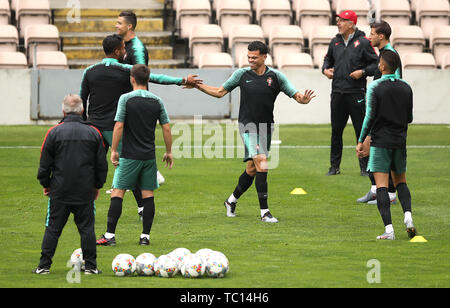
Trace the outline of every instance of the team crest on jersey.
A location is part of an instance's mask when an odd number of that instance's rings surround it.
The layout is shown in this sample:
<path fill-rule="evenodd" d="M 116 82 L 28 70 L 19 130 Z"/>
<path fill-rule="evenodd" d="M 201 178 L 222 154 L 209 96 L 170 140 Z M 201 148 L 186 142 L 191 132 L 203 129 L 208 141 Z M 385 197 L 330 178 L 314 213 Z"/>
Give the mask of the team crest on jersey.
<path fill-rule="evenodd" d="M 354 42 L 354 47 L 356 48 L 360 45 L 360 41 L 358 40 Z"/>
<path fill-rule="evenodd" d="M 267 83 L 270 88 L 273 82 L 273 80 L 270 76 L 267 80 Z"/>

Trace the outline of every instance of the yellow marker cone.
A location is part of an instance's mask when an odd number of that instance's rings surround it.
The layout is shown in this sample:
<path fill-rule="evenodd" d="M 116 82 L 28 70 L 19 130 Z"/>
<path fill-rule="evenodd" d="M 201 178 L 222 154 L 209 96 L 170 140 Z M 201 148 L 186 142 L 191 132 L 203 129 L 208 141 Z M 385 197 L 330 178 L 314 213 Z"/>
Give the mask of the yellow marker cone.
<path fill-rule="evenodd" d="M 410 242 L 415 243 L 420 243 L 429 242 L 422 236 L 416 236 L 410 240 Z"/>
<path fill-rule="evenodd" d="M 306 195 L 307 193 L 304 189 L 300 188 L 296 188 L 289 194 L 296 195 Z"/>

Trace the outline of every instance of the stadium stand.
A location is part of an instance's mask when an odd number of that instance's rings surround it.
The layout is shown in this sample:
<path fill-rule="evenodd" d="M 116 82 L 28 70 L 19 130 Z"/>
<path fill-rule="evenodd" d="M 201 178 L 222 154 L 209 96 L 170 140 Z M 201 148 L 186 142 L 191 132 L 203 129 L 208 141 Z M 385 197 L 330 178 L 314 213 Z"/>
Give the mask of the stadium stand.
<path fill-rule="evenodd" d="M 450 8 L 448 0 L 419 0 L 416 4 L 416 21 L 418 25 L 422 28 L 426 39 L 429 39 L 432 31 L 435 26 L 445 26 L 449 24 L 449 20 Z"/>
<path fill-rule="evenodd" d="M 268 38 L 272 27 L 280 25 L 291 25 L 292 13 L 290 2 L 287 0 L 280 0 L 276 1 L 270 0 L 260 0 L 256 9 L 256 21 L 261 27 L 263 31 L 265 39 Z"/>
<path fill-rule="evenodd" d="M 326 55 L 331 39 L 337 35 L 338 31 L 337 26 L 318 26 L 313 28 L 312 32 L 311 32 L 309 41 L 310 43 L 311 55 L 313 59 L 314 67 L 319 68 L 322 66 L 324 57 Z"/>
<path fill-rule="evenodd" d="M 229 40 L 229 49 L 231 54 L 234 55 L 233 60 L 235 65 L 238 65 L 240 55 L 243 53 L 247 53 L 247 47 L 250 42 L 257 40 L 265 42 L 264 35 L 262 30 L 260 26 L 252 24 L 253 25 L 241 25 L 233 27 L 230 33 Z"/>
<path fill-rule="evenodd" d="M 20 37 L 23 38 L 24 37 L 27 26 L 31 25 L 42 24 L 49 24 L 51 20 L 51 14 L 50 5 L 48 0 L 19 0 L 16 5 L 16 15 L 17 25 L 19 32 Z"/>
<path fill-rule="evenodd" d="M 216 13 L 218 25 L 222 28 L 224 38 L 228 38 L 232 27 L 239 25 L 243 25 L 250 24 L 252 20 L 253 12 L 252 14 L 251 4 L 249 0 L 219 0 L 217 4 L 217 13 Z"/>
<path fill-rule="evenodd" d="M 201 54 L 206 53 L 217 53 L 222 52 L 224 45 L 223 39 L 223 35 L 221 27 L 215 24 L 206 24 L 204 25 L 195 25 L 192 29 L 190 34 L 189 43 L 190 57 L 192 58 L 192 62 L 194 66 L 198 66 Z"/>
<path fill-rule="evenodd" d="M 10 23 L 11 13 L 10 5 L 8 0 L 0 0 L 0 25 L 7 25 Z"/>
<path fill-rule="evenodd" d="M 9 52 L 16 52 L 19 44 L 19 37 L 18 32 L 16 27 L 12 25 L 0 25 L 0 52 L 8 51 Z"/>
<path fill-rule="evenodd" d="M 68 65 L 67 58 L 63 52 L 59 51 L 40 51 L 42 52 L 37 52 L 36 61 L 36 68 L 41 69 L 67 69 Z"/>
<path fill-rule="evenodd" d="M 435 26 L 431 34 L 430 41 L 430 46 L 438 66 L 442 67 L 444 63 L 444 59 L 446 55 L 450 53 L 450 26 Z"/>
<path fill-rule="evenodd" d="M 433 69 L 437 68 L 435 60 L 432 54 L 430 53 L 410 53 L 403 56 L 401 56 L 403 67 L 405 69 Z"/>
<path fill-rule="evenodd" d="M 370 9 L 369 1 L 365 0 L 339 0 L 335 1 L 331 1 L 336 4 L 335 12 L 339 13 L 346 10 L 352 10 L 356 13 L 358 17 L 357 24 L 358 27 L 362 26 L 366 26 L 369 25 L 368 17 Z"/>
<path fill-rule="evenodd" d="M 395 26 L 392 28 L 391 43 L 400 55 L 404 56 L 410 53 L 420 53 L 424 51 L 425 45 L 425 38 L 422 30 L 419 26 L 407 25 L 400 26 Z"/>
<path fill-rule="evenodd" d="M 209 0 L 183 0 L 178 3 L 177 8 L 177 26 L 179 30 L 181 38 L 189 38 L 192 27 L 196 24 L 209 24 L 211 17 L 211 6 Z"/>
<path fill-rule="evenodd" d="M 0 52 L 0 69 L 24 69 L 28 68 L 27 58 L 26 58 L 25 54 L 24 54 L 20 52 Z"/>
<path fill-rule="evenodd" d="M 330 25 L 332 14 L 330 3 L 326 0 L 302 0 L 298 2 L 298 6 L 296 10 L 296 18 L 298 24 L 302 30 L 305 37 L 309 37 L 313 29 L 319 26 L 323 26 Z"/>
<path fill-rule="evenodd" d="M 25 33 L 25 37 L 24 44 L 25 45 L 28 62 L 30 66 L 33 66 L 35 61 L 35 53 L 42 51 L 59 51 L 61 46 L 61 40 L 60 42 L 59 32 L 56 26 L 52 25 L 38 25 L 31 25 L 27 26 Z"/>
<path fill-rule="evenodd" d="M 301 28 L 295 25 L 289 25 L 285 26 L 277 26 L 273 27 L 270 33 L 269 38 L 269 47 L 273 56 L 275 65 L 278 65 L 278 59 L 283 57 L 288 54 L 293 53 L 297 53 L 302 52 L 304 45 L 304 39 L 303 34 Z"/>
<path fill-rule="evenodd" d="M 231 69 L 233 66 L 233 61 L 230 54 L 226 53 L 205 53 L 200 56 L 199 67 L 201 69 L 223 69 L 221 68 L 227 69 Z"/>
<path fill-rule="evenodd" d="M 248 57 L 247 53 L 242 53 L 239 58 L 239 60 L 238 67 L 240 68 L 249 67 L 250 65 L 248 61 Z M 274 66 L 272 56 L 269 54 L 267 54 L 267 58 L 265 62 L 267 66 L 272 67 Z"/>
<path fill-rule="evenodd" d="M 442 68 L 443 69 L 450 69 L 450 53 L 448 53 L 443 57 Z"/>
<path fill-rule="evenodd" d="M 278 69 L 313 69 L 314 65 L 310 54 L 306 53 L 291 53 L 281 57 L 277 60 L 278 64 Z"/>
<path fill-rule="evenodd" d="M 379 2 L 380 18 L 388 23 L 392 26 L 401 25 L 410 25 L 411 13 L 410 5 L 408 0 L 398 0 L 394 1 L 390 0 L 380 0 Z"/>

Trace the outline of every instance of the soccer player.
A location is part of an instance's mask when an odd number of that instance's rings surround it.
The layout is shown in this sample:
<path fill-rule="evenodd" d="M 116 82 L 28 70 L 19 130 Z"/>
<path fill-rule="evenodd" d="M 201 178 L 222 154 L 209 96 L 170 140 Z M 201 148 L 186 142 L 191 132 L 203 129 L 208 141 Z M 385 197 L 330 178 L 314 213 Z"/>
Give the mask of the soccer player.
<path fill-rule="evenodd" d="M 384 21 L 379 22 L 371 24 L 371 32 L 369 38 L 373 47 L 378 47 L 381 53 L 384 50 L 390 50 L 394 52 L 398 53 L 391 45 L 389 42 L 390 36 L 392 31 L 390 25 Z M 371 187 L 367 194 L 356 201 L 359 203 L 377 204 L 376 197 L 376 185 L 375 180 L 372 173 L 369 171 L 369 178 L 371 182 Z M 388 191 L 391 204 L 396 203 L 396 191 L 394 185 L 391 174 L 389 177 L 389 184 Z M 401 62 L 395 73 L 396 78 L 402 78 L 402 67 Z M 377 69 L 374 75 L 374 80 L 381 78 L 381 72 Z M 369 134 L 365 141 L 366 143 L 370 144 L 371 138 Z M 378 58 L 378 65 L 380 61 L 380 55 Z M 367 156 L 370 154 L 366 152 Z"/>
<path fill-rule="evenodd" d="M 396 77 L 395 72 L 400 64 L 400 58 L 398 54 L 389 50 L 383 50 L 381 54 L 379 69 L 382 74 L 381 78 L 371 83 L 367 92 L 367 109 L 360 137 L 356 150 L 358 157 L 362 156 L 367 146 L 363 143 L 370 131 L 372 137 L 368 168 L 374 175 L 377 187 L 377 203 L 385 228 L 385 232 L 376 238 L 383 240 L 395 240 L 395 236 L 391 218 L 390 203 L 388 192 L 389 174 L 392 170 L 392 175 L 404 213 L 404 222 L 409 237 L 414 238 L 416 231 L 413 222 L 411 210 L 411 195 L 406 182 L 406 168 L 407 156 L 406 149 L 408 125 L 413 119 L 413 93 L 411 87 L 404 81 Z"/>
<path fill-rule="evenodd" d="M 120 97 L 117 113 L 115 119 L 116 123 L 114 128 L 111 152 L 111 160 L 116 169 L 113 182 L 113 189 L 107 223 L 107 232 L 97 241 L 98 245 L 112 246 L 116 244 L 115 236 L 116 226 L 121 215 L 123 199 L 127 189 L 131 190 L 139 187 L 142 193 L 143 215 L 143 230 L 139 241 L 139 245 L 150 245 L 150 233 L 155 213 L 154 192 L 159 186 L 157 179 L 157 169 L 155 157 L 155 130 L 158 120 L 162 128 L 166 151 L 163 160 L 170 169 L 173 165 L 172 144 L 172 138 L 168 115 L 166 111 L 162 100 L 147 90 L 150 69 L 144 65 L 134 65 L 131 74 L 131 82 L 133 86 L 133 91 Z M 123 135 L 123 147 L 120 155 L 118 151 L 118 147 Z"/>
<path fill-rule="evenodd" d="M 85 274 L 98 274 L 102 272 L 97 269 L 97 260 L 95 230 L 95 204 L 99 191 L 105 183 L 108 168 L 102 136 L 98 130 L 84 122 L 82 118 L 83 107 L 81 98 L 77 95 L 69 95 L 64 98 L 63 107 L 64 119 L 57 125 L 49 129 L 45 137 L 41 150 L 40 164 L 37 177 L 43 187 L 44 195 L 49 197 L 45 232 L 42 243 L 42 250 L 39 266 L 32 272 L 38 274 L 49 274 L 53 256 L 56 250 L 59 238 L 71 213 L 74 213 L 74 220 L 80 234 L 82 251 L 85 264 Z"/>
<path fill-rule="evenodd" d="M 123 63 L 132 65 L 139 64 L 143 64 L 148 65 L 149 61 L 149 57 L 148 52 L 145 46 L 140 39 L 136 35 L 135 31 L 137 24 L 137 17 L 134 12 L 130 11 L 124 11 L 120 13 L 116 23 L 116 28 L 117 34 L 123 38 L 125 42 L 126 55 L 124 56 Z"/>
<path fill-rule="evenodd" d="M 121 95 L 132 91 L 132 87 L 130 83 L 130 73 L 132 66 L 120 63 L 126 53 L 124 41 L 121 36 L 115 34 L 106 37 L 103 42 L 103 46 L 106 57 L 101 62 L 87 68 L 84 72 L 81 84 L 80 95 L 83 101 L 84 110 L 84 118 L 89 120 L 92 124 L 100 130 L 108 147 L 112 145 L 112 137 L 114 125 L 114 118 L 116 114 L 118 101 Z M 186 78 L 177 78 L 164 75 L 150 74 L 150 82 L 169 85 L 173 84 L 178 85 L 192 85 L 200 81 L 196 80 L 196 75 L 190 75 Z M 140 190 L 135 190 L 134 193 L 136 201 L 138 205 L 138 212 L 141 217 L 143 209 Z M 122 147 L 119 145 L 119 153 Z"/>
<path fill-rule="evenodd" d="M 241 93 L 239 117 L 239 128 L 245 147 L 245 155 L 246 169 L 240 177 L 236 188 L 229 198 L 224 202 L 228 217 L 235 217 L 235 212 L 237 201 L 248 189 L 254 181 L 258 195 L 261 213 L 261 220 L 264 222 L 275 223 L 279 221 L 270 213 L 268 205 L 268 191 L 267 176 L 268 172 L 267 159 L 269 153 L 274 120 L 273 112 L 275 100 L 280 92 L 284 92 L 288 96 L 294 99 L 301 104 L 308 104 L 314 96 L 314 92 L 307 89 L 303 95 L 297 91 L 282 73 L 266 66 L 265 61 L 267 57 L 268 49 L 264 42 L 254 41 L 248 45 L 248 60 L 251 67 L 239 69 L 220 87 L 215 87 L 202 84 L 195 85 L 199 90 L 214 97 L 220 98 L 240 86 Z"/>

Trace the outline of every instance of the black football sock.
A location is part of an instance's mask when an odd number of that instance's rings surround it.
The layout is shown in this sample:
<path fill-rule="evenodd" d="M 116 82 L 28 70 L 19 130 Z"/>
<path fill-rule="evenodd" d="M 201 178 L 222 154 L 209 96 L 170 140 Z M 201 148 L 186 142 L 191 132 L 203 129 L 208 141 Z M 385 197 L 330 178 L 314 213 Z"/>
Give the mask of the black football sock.
<path fill-rule="evenodd" d="M 388 192 L 391 193 L 395 193 L 396 191 L 396 190 L 395 186 L 393 182 L 392 176 L 393 175 L 389 174 L 389 183 Z"/>
<path fill-rule="evenodd" d="M 382 218 L 383 222 L 385 226 L 392 224 L 390 206 L 390 201 L 389 197 L 388 190 L 385 186 L 381 188 L 377 188 L 377 204 L 379 212 Z"/>
<path fill-rule="evenodd" d="M 116 229 L 117 223 L 121 215 L 122 211 L 122 207 L 123 199 L 118 197 L 113 197 L 112 199 L 111 197 L 110 207 L 108 212 L 107 225 L 107 232 L 110 233 L 114 234 Z"/>
<path fill-rule="evenodd" d="M 132 189 L 134 190 L 132 191 L 136 201 L 137 205 L 139 208 L 143 207 L 143 204 L 142 193 L 141 189 L 137 188 L 134 188 L 136 189 Z"/>
<path fill-rule="evenodd" d="M 402 207 L 404 213 L 407 212 L 411 212 L 411 196 L 410 191 L 406 183 L 400 183 L 397 187 L 398 197 Z"/>
<path fill-rule="evenodd" d="M 268 208 L 268 189 L 267 176 L 267 172 L 257 172 L 255 182 L 255 184 L 257 192 L 261 210 L 267 210 Z"/>
<path fill-rule="evenodd" d="M 240 177 L 237 185 L 233 193 L 234 197 L 237 199 L 238 199 L 250 188 L 253 183 L 255 177 L 249 176 L 245 170 L 244 172 Z"/>
<path fill-rule="evenodd" d="M 154 197 L 151 197 L 143 199 L 143 208 L 144 206 L 143 215 L 143 229 L 142 233 L 144 234 L 148 234 L 149 235 L 151 230 L 155 214 L 155 208 Z"/>
<path fill-rule="evenodd" d="M 374 186 L 376 185 L 376 182 L 372 172 L 369 172 L 369 178 L 373 187 Z"/>

